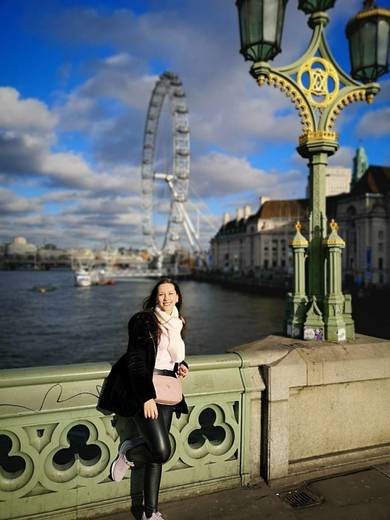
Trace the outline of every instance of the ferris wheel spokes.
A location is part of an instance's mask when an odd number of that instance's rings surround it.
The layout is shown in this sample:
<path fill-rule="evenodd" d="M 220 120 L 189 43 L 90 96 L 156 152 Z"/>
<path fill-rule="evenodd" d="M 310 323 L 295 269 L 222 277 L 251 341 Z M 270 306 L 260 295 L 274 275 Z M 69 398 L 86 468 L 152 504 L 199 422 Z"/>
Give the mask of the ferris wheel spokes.
<path fill-rule="evenodd" d="M 152 249 L 154 253 L 172 252 L 176 249 L 176 245 L 180 238 L 180 231 L 183 226 L 183 220 L 180 213 L 180 209 L 177 204 L 186 202 L 188 194 L 190 166 L 190 132 L 186 99 L 182 83 L 176 74 L 169 72 L 165 72 L 160 77 L 153 90 L 148 108 L 144 134 L 144 141 L 142 167 L 142 188 L 143 206 L 145 213 L 142 222 L 143 233 L 148 246 Z M 163 102 L 167 98 L 169 102 L 172 119 L 173 151 L 172 167 L 169 174 L 156 172 L 155 159 L 156 138 Z M 157 181 L 164 180 L 170 188 L 170 212 L 162 246 L 158 247 L 154 236 L 153 221 L 152 215 L 154 206 L 153 201 Z"/>

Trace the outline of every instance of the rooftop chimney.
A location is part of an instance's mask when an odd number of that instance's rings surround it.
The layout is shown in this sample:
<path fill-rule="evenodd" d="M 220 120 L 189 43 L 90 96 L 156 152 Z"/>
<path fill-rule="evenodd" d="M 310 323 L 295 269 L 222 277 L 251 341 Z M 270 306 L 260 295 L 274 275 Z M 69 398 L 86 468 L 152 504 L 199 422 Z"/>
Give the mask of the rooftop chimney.
<path fill-rule="evenodd" d="M 223 216 L 223 225 L 225 225 L 230 221 L 230 217 L 229 213 L 225 212 Z"/>
<path fill-rule="evenodd" d="M 251 209 L 250 205 L 245 205 L 243 209 L 244 214 L 244 218 L 246 219 L 250 216 L 251 212 Z"/>
<path fill-rule="evenodd" d="M 260 207 L 266 202 L 270 200 L 270 198 L 266 196 L 261 196 L 260 195 L 259 200 Z"/>

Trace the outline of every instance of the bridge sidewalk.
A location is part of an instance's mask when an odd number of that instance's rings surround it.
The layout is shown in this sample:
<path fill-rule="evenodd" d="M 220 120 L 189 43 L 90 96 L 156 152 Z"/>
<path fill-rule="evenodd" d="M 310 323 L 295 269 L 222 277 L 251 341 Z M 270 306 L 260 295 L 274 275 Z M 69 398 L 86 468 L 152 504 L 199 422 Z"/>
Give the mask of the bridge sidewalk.
<path fill-rule="evenodd" d="M 287 501 L 284 493 L 272 490 L 264 483 L 258 486 L 228 490 L 207 495 L 196 496 L 178 501 L 161 504 L 160 508 L 165 520 L 248 520 L 252 519 L 265 520 L 390 520 L 390 464 L 386 464 L 351 473 L 335 476 L 308 482 L 305 488 L 308 495 L 314 497 L 319 497 L 318 503 L 307 507 L 294 507 Z M 104 517 L 104 520 L 139 520 L 140 515 L 134 515 L 127 512 Z M 289 498 L 294 498 L 290 493 Z"/>

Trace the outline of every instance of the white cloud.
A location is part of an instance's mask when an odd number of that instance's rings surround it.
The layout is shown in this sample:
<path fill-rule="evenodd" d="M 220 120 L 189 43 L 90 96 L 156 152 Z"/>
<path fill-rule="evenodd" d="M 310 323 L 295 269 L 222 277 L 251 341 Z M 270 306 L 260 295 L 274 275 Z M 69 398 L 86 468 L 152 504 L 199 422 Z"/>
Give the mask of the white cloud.
<path fill-rule="evenodd" d="M 166 0 L 152 3 L 145 13 L 137 15 L 129 9 L 96 8 L 80 7 L 53 11 L 56 15 L 45 20 L 44 37 L 77 51 L 79 45 L 87 45 L 93 60 L 73 63 L 67 54 L 65 63 L 58 69 L 60 90 L 47 93 L 47 99 L 55 99 L 55 106 L 49 106 L 40 100 L 22 96 L 12 87 L 0 88 L 0 179 L 9 185 L 35 183 L 35 188 L 51 190 L 38 197 L 21 197 L 10 190 L 2 199 L 6 213 L 15 215 L 14 222 L 0 225 L 3 235 L 28 229 L 39 237 L 57 238 L 70 242 L 109 240 L 142 240 L 139 223 L 141 215 L 140 167 L 143 133 L 147 106 L 156 79 L 155 70 L 165 67 L 178 73 L 183 83 L 187 96 L 191 129 L 191 185 L 210 204 L 211 210 L 198 201 L 205 216 L 219 228 L 221 213 L 251 203 L 255 212 L 259 194 L 275 198 L 303 196 L 307 172 L 304 161 L 280 157 L 274 150 L 294 146 L 301 131 L 298 117 L 291 102 L 279 91 L 266 86 L 260 90 L 248 73 L 250 66 L 239 54 L 238 22 L 234 2 L 223 0 Z M 284 52 L 272 63 L 277 66 L 296 60 L 307 44 L 311 33 L 306 23 L 307 19 L 294 2 L 288 2 L 282 47 Z M 360 136 L 381 136 L 388 132 L 387 110 L 367 112 L 355 128 Z M 337 3 L 329 13 L 332 20 L 328 30 L 331 35 L 360 8 L 360 0 Z M 340 114 L 338 130 L 348 128 L 358 117 L 361 109 L 357 104 Z M 329 162 L 335 164 L 349 166 L 353 152 L 349 141 Z M 390 80 L 385 80 L 377 101 L 384 104 L 389 98 Z M 248 159 L 248 154 L 256 155 L 257 163 Z M 262 169 L 253 164 L 268 165 Z"/>
<path fill-rule="evenodd" d="M 12 191 L 8 189 L 0 189 L 0 215 L 4 215 L 27 214 L 41 210 L 41 205 L 35 201 L 25 197 L 18 196 Z"/>
<path fill-rule="evenodd" d="M 355 150 L 351 147 L 341 146 L 337 152 L 333 156 L 329 157 L 329 165 L 333 167 L 334 166 L 339 166 L 351 168 L 352 166 L 352 160 L 355 154 Z"/>
<path fill-rule="evenodd" d="M 292 193 L 298 193 L 301 189 L 302 175 L 299 171 L 279 172 L 275 171 L 269 172 L 253 167 L 247 159 L 230 156 L 220 153 L 213 152 L 202 157 L 195 161 L 192 167 L 193 175 L 197 193 L 202 197 L 220 197 L 240 193 L 255 192 L 257 196 L 261 194 L 269 196 L 273 198 L 290 198 Z"/>
<path fill-rule="evenodd" d="M 38 100 L 34 99 L 26 99 L 22 100 L 19 93 L 16 89 L 9 87 L 0 87 L 0 127 L 10 130 L 22 130 L 30 132 L 36 131 L 40 133 L 50 131 L 57 125 L 57 116 L 49 111 L 46 105 Z"/>
<path fill-rule="evenodd" d="M 369 112 L 365 114 L 358 125 L 357 132 L 359 136 L 378 137 L 390 134 L 390 107 L 386 107 L 378 110 L 374 110 Z"/>

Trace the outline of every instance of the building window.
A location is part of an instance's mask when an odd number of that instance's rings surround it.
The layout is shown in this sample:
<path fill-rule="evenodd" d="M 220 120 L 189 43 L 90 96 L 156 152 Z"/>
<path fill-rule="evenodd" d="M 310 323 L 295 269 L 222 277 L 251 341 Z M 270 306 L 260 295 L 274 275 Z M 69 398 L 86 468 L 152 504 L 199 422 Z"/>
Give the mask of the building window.
<path fill-rule="evenodd" d="M 273 260 L 272 265 L 273 267 L 277 267 L 277 261 L 275 260 Z"/>
<path fill-rule="evenodd" d="M 379 230 L 378 233 L 378 238 L 379 240 L 383 240 L 384 236 L 384 234 L 383 230 Z"/>
<path fill-rule="evenodd" d="M 383 251 L 383 243 L 381 242 L 379 243 L 378 244 L 378 251 L 381 252 Z"/>
<path fill-rule="evenodd" d="M 281 262 L 281 267 L 285 267 L 286 263 L 284 259 L 282 259 Z"/>
<path fill-rule="evenodd" d="M 268 259 L 265 259 L 264 262 L 264 268 L 267 269 L 268 269 Z"/>
<path fill-rule="evenodd" d="M 378 266 L 379 270 L 383 270 L 383 258 L 379 258 L 378 261 Z"/>

